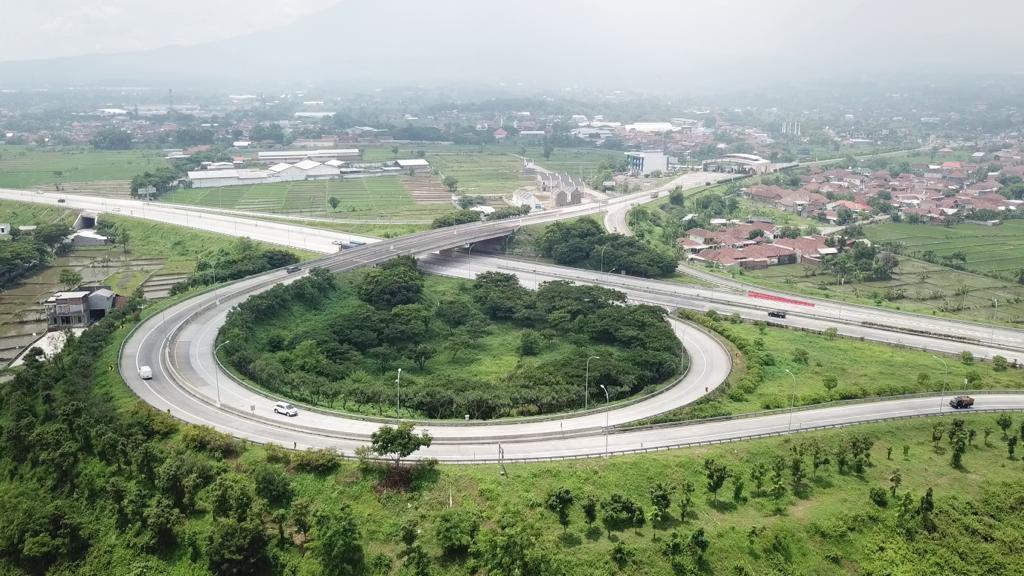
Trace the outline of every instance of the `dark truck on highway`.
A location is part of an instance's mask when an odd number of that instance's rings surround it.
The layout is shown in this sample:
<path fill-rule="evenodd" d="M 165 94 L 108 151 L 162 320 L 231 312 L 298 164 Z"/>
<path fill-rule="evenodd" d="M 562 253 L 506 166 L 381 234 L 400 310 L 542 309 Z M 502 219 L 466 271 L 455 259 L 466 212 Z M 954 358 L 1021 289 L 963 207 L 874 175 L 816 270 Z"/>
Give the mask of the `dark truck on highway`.
<path fill-rule="evenodd" d="M 972 407 L 974 403 L 974 399 L 970 396 L 962 395 L 954 398 L 949 401 L 950 406 L 955 409 L 964 409 Z"/>

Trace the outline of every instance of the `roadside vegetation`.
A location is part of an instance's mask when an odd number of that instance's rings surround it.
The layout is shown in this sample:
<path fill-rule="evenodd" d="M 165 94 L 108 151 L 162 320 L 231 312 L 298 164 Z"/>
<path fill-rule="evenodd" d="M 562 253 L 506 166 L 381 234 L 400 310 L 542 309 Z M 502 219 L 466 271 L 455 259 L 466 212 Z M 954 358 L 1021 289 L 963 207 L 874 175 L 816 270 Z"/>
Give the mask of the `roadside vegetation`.
<path fill-rule="evenodd" d="M 367 271 L 335 277 L 323 270 L 314 270 L 308 278 L 254 296 L 231 312 L 219 338 L 229 342 L 222 351 L 229 365 L 267 391 L 303 402 L 375 415 L 393 415 L 399 403 L 397 373 L 401 368 L 401 415 L 410 417 L 483 419 L 541 414 L 583 408 L 588 361 L 590 404 L 605 401 L 600 386 L 606 386 L 613 399 L 628 398 L 664 381 L 680 372 L 681 347 L 660 309 L 646 306 L 623 306 L 624 294 L 602 288 L 550 281 L 534 293 L 520 286 L 514 275 L 490 272 L 482 274 L 473 282 L 422 275 L 413 259 L 402 257 Z"/>
<path fill-rule="evenodd" d="M 538 253 L 561 265 L 574 266 L 607 272 L 614 272 L 650 278 L 670 277 L 675 271 L 677 258 L 674 254 L 647 244 L 636 238 L 604 232 L 603 225 L 588 217 L 575 220 L 559 221 L 545 227 L 536 238 L 534 248 Z"/>
<path fill-rule="evenodd" d="M 836 573 L 843 574 L 1014 573 L 1024 569 L 1014 543 L 1022 529 L 1019 501 L 1024 490 L 1016 448 L 1022 431 L 1019 415 L 979 414 L 914 420 L 695 449 L 562 463 L 522 464 L 459 466 L 402 463 L 431 439 L 402 428 L 382 428 L 360 461 L 342 461 L 329 451 L 292 452 L 271 446 L 254 447 L 204 428 L 185 425 L 125 397 L 126 389 L 103 364 L 138 313 L 137 300 L 72 341 L 58 358 L 33 361 L 2 385 L 0 503 L 6 512 L 0 530 L 0 569 L 9 574 L 187 573 L 192 574 L 493 574 L 570 575 L 626 573 L 655 575 Z"/>
<path fill-rule="evenodd" d="M 821 333 L 791 329 L 762 322 L 753 323 L 743 322 L 738 317 L 682 311 L 678 315 L 718 333 L 740 356 L 726 383 L 708 397 L 688 406 L 655 417 L 649 422 L 669 422 L 692 419 L 752 413 L 765 410 L 816 405 L 834 401 L 944 391 L 949 398 L 965 390 L 1019 390 L 1024 382 L 1022 368 L 1000 357 L 992 361 L 982 361 L 969 354 L 939 357 L 929 352 L 840 336 L 834 330 Z"/>

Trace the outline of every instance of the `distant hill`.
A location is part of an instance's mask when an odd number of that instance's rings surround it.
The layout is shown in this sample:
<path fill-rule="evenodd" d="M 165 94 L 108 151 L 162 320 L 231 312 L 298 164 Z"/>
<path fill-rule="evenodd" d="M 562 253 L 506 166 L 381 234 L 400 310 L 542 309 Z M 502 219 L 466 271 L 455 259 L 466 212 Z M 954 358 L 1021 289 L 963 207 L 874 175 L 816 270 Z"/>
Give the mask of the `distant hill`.
<path fill-rule="evenodd" d="M 455 79 L 461 82 L 521 82 L 563 85 L 587 76 L 600 81 L 601 71 L 582 61 L 597 62 L 614 56 L 615 50 L 585 25 L 583 2 L 546 2 L 527 0 L 509 4 L 512 10 L 496 10 L 487 2 L 390 0 L 382 2 L 343 2 L 327 10 L 303 18 L 288 26 L 190 47 L 176 46 L 147 51 L 16 62 L 0 62 L 0 87 L 12 85 L 67 84 L 143 86 L 160 87 L 183 84 L 231 86 L 261 86 L 310 84 L 343 86 L 356 84 L 365 86 L 426 83 L 441 84 Z"/>

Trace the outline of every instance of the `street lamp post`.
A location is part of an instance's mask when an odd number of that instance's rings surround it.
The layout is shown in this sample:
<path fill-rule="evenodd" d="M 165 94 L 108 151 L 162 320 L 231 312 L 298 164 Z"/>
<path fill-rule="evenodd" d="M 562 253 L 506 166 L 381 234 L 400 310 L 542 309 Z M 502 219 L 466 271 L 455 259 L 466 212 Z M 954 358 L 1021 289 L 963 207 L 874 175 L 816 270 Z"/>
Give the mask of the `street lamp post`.
<path fill-rule="evenodd" d="M 931 356 L 943 364 L 945 373 L 942 386 L 940 393 L 939 406 L 939 412 L 941 415 L 943 408 L 943 398 L 946 385 L 948 381 L 948 365 L 945 359 L 939 357 L 935 355 Z"/>
<path fill-rule="evenodd" d="M 587 358 L 586 367 L 585 390 L 585 410 L 588 409 L 589 391 L 589 367 L 591 359 L 601 359 L 597 356 L 591 356 Z"/>
<path fill-rule="evenodd" d="M 609 424 L 610 402 L 610 396 L 608 390 L 603 384 L 599 386 L 604 392 L 606 396 L 606 408 L 605 415 L 606 413 L 605 434 L 605 453 L 604 455 L 606 459 L 609 454 L 609 450 L 608 446 L 609 440 Z"/>
<path fill-rule="evenodd" d="M 991 329 L 991 338 L 990 342 L 992 346 L 994 346 L 995 334 L 995 322 L 997 318 L 998 310 L 998 299 L 993 298 L 993 305 L 994 309 L 992 317 L 992 321 L 993 325 Z"/>
<path fill-rule="evenodd" d="M 397 377 L 395 381 L 397 386 L 397 393 L 396 414 L 396 418 L 400 418 L 400 384 L 402 369 L 398 367 L 397 372 Z"/>
<path fill-rule="evenodd" d="M 602 248 L 600 254 L 600 272 L 603 273 L 604 269 L 603 267 L 605 250 L 606 250 L 608 246 L 606 243 Z"/>
<path fill-rule="evenodd" d="M 471 255 L 473 247 L 473 244 L 469 244 L 467 254 L 467 264 L 469 275 L 469 279 L 471 280 L 473 279 L 472 268 L 472 264 Z"/>
<path fill-rule="evenodd" d="M 788 427 L 788 431 L 791 432 L 793 415 L 795 400 L 796 380 L 795 376 L 789 369 L 785 369 L 785 372 L 791 376 L 793 383 L 791 391 L 790 400 L 790 406 Z"/>
<path fill-rule="evenodd" d="M 217 401 L 218 406 L 222 405 L 221 404 L 221 398 L 219 386 L 219 366 L 214 366 Z M 217 353 L 221 347 L 230 343 L 230 340 L 229 340 L 222 343 L 215 348 L 214 352 L 214 356 L 215 364 L 217 364 Z"/>

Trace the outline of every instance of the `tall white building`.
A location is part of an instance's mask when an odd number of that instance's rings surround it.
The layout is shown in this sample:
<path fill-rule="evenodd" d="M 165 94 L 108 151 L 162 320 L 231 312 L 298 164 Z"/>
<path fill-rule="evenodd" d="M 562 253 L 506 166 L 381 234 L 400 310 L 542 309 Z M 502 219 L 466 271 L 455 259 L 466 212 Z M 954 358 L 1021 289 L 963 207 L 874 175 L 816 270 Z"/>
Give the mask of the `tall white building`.
<path fill-rule="evenodd" d="M 627 164 L 627 170 L 631 176 L 645 176 L 657 172 L 667 172 L 668 168 L 668 158 L 663 151 L 645 151 L 641 152 L 626 152 Z"/>

